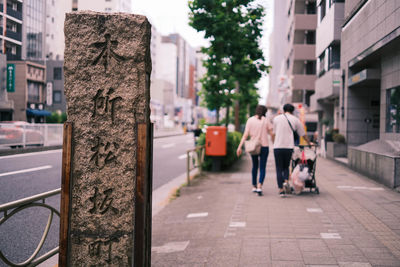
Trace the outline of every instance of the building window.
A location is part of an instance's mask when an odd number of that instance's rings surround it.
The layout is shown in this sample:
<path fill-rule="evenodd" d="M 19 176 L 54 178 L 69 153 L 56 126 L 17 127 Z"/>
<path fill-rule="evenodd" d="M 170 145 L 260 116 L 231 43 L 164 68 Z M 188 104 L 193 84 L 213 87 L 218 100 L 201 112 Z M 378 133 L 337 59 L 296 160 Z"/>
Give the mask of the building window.
<path fill-rule="evenodd" d="M 315 35 L 316 37 L 316 32 L 314 31 L 307 31 L 305 32 L 306 38 L 306 43 L 309 44 L 315 44 L 316 40 Z"/>
<path fill-rule="evenodd" d="M 309 14 L 316 14 L 316 3 L 314 2 L 308 1 L 310 2 L 306 3 L 306 13 Z"/>
<path fill-rule="evenodd" d="M 40 87 L 39 83 L 33 82 L 28 82 L 28 101 L 31 102 L 39 102 L 40 100 Z"/>
<path fill-rule="evenodd" d="M 54 91 L 53 94 L 53 102 L 56 103 L 61 103 L 62 96 L 61 91 Z"/>
<path fill-rule="evenodd" d="M 315 75 L 316 73 L 316 62 L 314 61 L 307 61 L 305 65 L 306 69 L 306 75 Z"/>
<path fill-rule="evenodd" d="M 13 44 L 6 42 L 6 54 L 16 55 L 17 53 L 17 46 L 14 44 Z"/>
<path fill-rule="evenodd" d="M 386 120 L 386 132 L 391 133 L 400 133 L 400 86 L 395 88 L 389 89 L 387 91 L 387 96 L 386 101 L 387 105 Z"/>
<path fill-rule="evenodd" d="M 322 0 L 320 3 L 318 8 L 319 10 L 320 21 L 322 21 L 326 14 L 326 0 Z"/>
<path fill-rule="evenodd" d="M 53 79 L 56 80 L 61 80 L 62 78 L 62 68 L 60 67 L 55 67 L 53 70 Z"/>
<path fill-rule="evenodd" d="M 17 32 L 17 24 L 12 21 L 7 19 L 6 26 L 6 28 L 8 31 Z"/>
<path fill-rule="evenodd" d="M 105 12 L 111 12 L 113 10 L 110 8 L 105 8 Z"/>

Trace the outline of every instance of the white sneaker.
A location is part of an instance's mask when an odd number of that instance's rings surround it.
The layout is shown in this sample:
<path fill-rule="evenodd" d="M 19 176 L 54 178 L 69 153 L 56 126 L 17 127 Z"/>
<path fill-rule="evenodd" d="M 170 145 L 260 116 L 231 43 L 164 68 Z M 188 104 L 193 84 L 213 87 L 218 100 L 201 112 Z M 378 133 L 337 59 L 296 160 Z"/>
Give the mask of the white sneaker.
<path fill-rule="evenodd" d="M 288 182 L 284 182 L 283 185 L 284 190 L 285 194 L 291 194 L 291 190 L 290 186 Z"/>
<path fill-rule="evenodd" d="M 262 189 L 261 188 L 257 188 L 256 191 L 259 196 L 262 196 L 263 192 L 262 194 Z"/>

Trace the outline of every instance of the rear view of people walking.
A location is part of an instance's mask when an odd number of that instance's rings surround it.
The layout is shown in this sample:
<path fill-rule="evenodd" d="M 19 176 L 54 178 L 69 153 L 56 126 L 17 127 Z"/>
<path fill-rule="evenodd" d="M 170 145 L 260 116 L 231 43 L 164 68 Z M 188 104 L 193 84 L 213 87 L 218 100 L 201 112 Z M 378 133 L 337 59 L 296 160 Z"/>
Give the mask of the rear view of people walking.
<path fill-rule="evenodd" d="M 248 119 L 246 123 L 245 131 L 242 138 L 240 143 L 237 149 L 237 154 L 239 157 L 242 153 L 242 146 L 250 135 L 250 141 L 246 145 L 246 152 L 249 152 L 251 154 L 252 164 L 252 183 L 253 187 L 252 191 L 256 193 L 261 196 L 262 194 L 262 186 L 265 178 L 266 172 L 266 163 L 268 158 L 269 150 L 268 133 L 272 134 L 272 126 L 268 119 L 265 116 L 267 109 L 264 105 L 258 105 L 256 108 L 256 114 Z M 257 178 L 258 170 L 260 171 L 258 184 L 257 182 Z M 250 146 L 252 146 L 252 151 L 249 151 Z"/>
<path fill-rule="evenodd" d="M 275 158 L 277 181 L 280 196 L 285 196 L 285 194 L 290 193 L 289 178 L 289 167 L 292 154 L 295 143 L 295 139 L 296 133 L 299 137 L 303 137 L 306 142 L 310 145 L 310 143 L 307 137 L 303 126 L 299 119 L 293 115 L 294 110 L 294 106 L 290 104 L 285 104 L 283 108 L 284 113 L 279 115 L 274 118 L 273 123 L 274 156 Z"/>

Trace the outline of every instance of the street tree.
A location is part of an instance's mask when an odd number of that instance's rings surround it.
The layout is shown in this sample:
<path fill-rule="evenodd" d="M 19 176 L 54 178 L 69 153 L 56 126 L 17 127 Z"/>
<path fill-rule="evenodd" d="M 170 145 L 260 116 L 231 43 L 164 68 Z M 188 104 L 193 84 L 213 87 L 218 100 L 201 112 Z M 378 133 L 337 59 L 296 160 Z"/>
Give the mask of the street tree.
<path fill-rule="evenodd" d="M 204 32 L 205 37 L 210 41 L 210 47 L 203 48 L 202 52 L 207 55 L 212 64 L 205 63 L 208 76 L 225 81 L 223 90 L 224 94 L 214 94 L 221 91 L 221 87 L 213 88 L 216 83 L 209 83 L 203 82 L 203 91 L 213 92 L 211 95 L 216 98 L 221 98 L 221 101 L 215 101 L 213 102 L 224 103 L 220 107 L 225 106 L 227 109 L 225 121 L 229 123 L 229 109 L 232 104 L 241 102 L 245 107 L 256 101 L 258 97 L 251 92 L 263 73 L 267 72 L 269 68 L 265 65 L 262 51 L 259 46 L 259 41 L 262 34 L 262 26 L 264 14 L 264 8 L 254 1 L 246 0 L 194 0 L 189 2 L 190 14 L 189 13 L 190 25 L 199 32 Z M 235 108 L 235 116 L 239 116 L 239 108 Z M 218 71 L 214 68 L 223 68 Z M 209 94 L 203 92 L 203 96 Z M 238 131 L 238 124 L 236 128 Z"/>

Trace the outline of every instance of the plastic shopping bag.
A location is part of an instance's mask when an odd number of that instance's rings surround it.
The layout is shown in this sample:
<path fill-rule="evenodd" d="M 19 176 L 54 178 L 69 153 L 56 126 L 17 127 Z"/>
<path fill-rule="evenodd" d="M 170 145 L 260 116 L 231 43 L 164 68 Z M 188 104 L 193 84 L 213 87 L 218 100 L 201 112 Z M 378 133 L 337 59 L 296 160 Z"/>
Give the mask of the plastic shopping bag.
<path fill-rule="evenodd" d="M 299 172 L 298 176 L 301 181 L 304 182 L 305 180 L 309 180 L 310 179 L 309 168 L 306 166 L 302 164 L 297 165 L 299 166 Z"/>
<path fill-rule="evenodd" d="M 291 180 L 294 190 L 295 194 L 300 194 L 304 188 L 305 183 L 299 177 L 300 171 L 300 167 L 298 164 L 293 170 L 293 171 L 291 175 Z"/>

